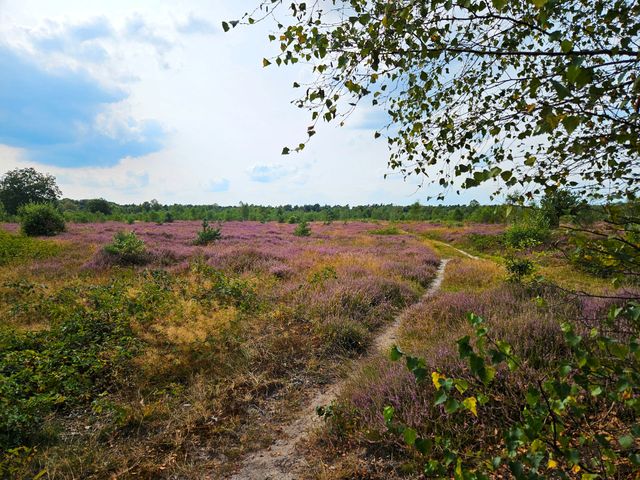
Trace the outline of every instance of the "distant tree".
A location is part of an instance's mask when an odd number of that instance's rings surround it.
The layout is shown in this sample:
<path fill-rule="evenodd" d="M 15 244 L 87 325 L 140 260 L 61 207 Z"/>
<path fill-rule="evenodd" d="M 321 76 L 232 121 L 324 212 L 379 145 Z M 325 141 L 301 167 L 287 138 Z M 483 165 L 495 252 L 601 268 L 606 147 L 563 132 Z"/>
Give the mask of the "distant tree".
<path fill-rule="evenodd" d="M 249 220 L 250 214 L 250 208 L 248 204 L 241 202 L 240 201 L 240 205 L 241 219 L 244 221 Z"/>
<path fill-rule="evenodd" d="M 541 201 L 541 210 L 543 215 L 546 219 L 550 227 L 557 228 L 560 222 L 560 218 L 564 215 L 574 215 L 578 213 L 579 209 L 586 204 L 580 201 L 579 197 L 566 189 L 561 189 L 544 196 Z"/>
<path fill-rule="evenodd" d="M 310 236 L 311 232 L 308 222 L 304 220 L 302 220 L 297 226 L 295 230 L 294 231 L 294 235 L 302 237 L 305 237 Z"/>
<path fill-rule="evenodd" d="M 112 207 L 110 203 L 106 200 L 102 198 L 92 199 L 87 202 L 86 206 L 87 210 L 93 213 L 102 213 L 109 216 L 112 212 Z"/>
<path fill-rule="evenodd" d="M 61 196 L 61 192 L 56 183 L 54 176 L 37 172 L 34 168 L 24 168 L 22 169 L 14 169 L 4 174 L 0 180 L 0 200 L 9 214 L 15 215 L 20 207 L 32 203 L 56 203 Z"/>

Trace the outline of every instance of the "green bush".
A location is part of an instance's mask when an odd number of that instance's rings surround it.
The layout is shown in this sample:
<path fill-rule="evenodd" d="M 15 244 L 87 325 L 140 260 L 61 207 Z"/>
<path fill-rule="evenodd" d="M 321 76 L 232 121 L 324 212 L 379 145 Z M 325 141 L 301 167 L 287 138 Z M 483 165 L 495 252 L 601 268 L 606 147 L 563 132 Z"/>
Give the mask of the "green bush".
<path fill-rule="evenodd" d="M 512 225 L 504 234 L 504 241 L 507 246 L 518 249 L 523 249 L 537 246 L 546 242 L 550 236 L 550 232 L 547 221 L 541 218 L 540 219 L 530 220 Z"/>
<path fill-rule="evenodd" d="M 19 213 L 22 231 L 25 235 L 32 236 L 53 236 L 65 230 L 65 223 L 63 215 L 53 206 L 49 204 L 29 204 L 20 208 Z"/>
<path fill-rule="evenodd" d="M 194 244 L 199 245 L 207 245 L 221 239 L 221 235 L 220 228 L 212 228 L 209 224 L 207 220 L 203 220 L 202 225 L 202 229 L 197 234 L 197 238 L 195 239 Z"/>
<path fill-rule="evenodd" d="M 303 220 L 299 223 L 294 231 L 294 235 L 301 237 L 306 237 L 310 236 L 311 232 L 308 222 L 307 222 Z"/>
<path fill-rule="evenodd" d="M 115 234 L 112 243 L 104 246 L 104 252 L 115 260 L 115 263 L 122 265 L 141 265 L 149 262 L 150 257 L 143 240 L 139 239 L 133 231 L 128 232 L 122 231 Z"/>
<path fill-rule="evenodd" d="M 508 280 L 515 282 L 520 282 L 533 273 L 535 269 L 535 264 L 530 260 L 525 258 L 511 257 L 506 259 L 506 267 L 508 274 Z"/>

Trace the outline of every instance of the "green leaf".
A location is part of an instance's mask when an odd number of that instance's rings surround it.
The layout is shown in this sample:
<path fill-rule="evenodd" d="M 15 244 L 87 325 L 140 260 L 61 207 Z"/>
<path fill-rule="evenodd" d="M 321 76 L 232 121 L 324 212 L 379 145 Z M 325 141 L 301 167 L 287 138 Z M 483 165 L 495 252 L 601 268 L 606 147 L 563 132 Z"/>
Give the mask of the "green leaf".
<path fill-rule="evenodd" d="M 225 21 L 222 22 L 222 27 L 224 32 L 228 32 L 230 28 L 229 24 Z"/>
<path fill-rule="evenodd" d="M 271 63 L 268 59 L 264 58 L 263 57 L 262 65 L 263 63 L 263 67 L 267 67 L 267 66 L 271 65 Z"/>
<path fill-rule="evenodd" d="M 417 437 L 417 433 L 414 429 L 410 428 L 406 428 L 403 433 L 403 436 L 404 440 L 407 444 L 412 446 L 415 442 Z"/>
<path fill-rule="evenodd" d="M 562 52 L 566 53 L 572 50 L 573 46 L 573 44 L 571 41 L 567 40 L 563 40 L 561 43 L 561 48 Z"/>
<path fill-rule="evenodd" d="M 288 147 L 284 147 L 281 153 L 283 155 L 288 155 L 290 153 L 290 149 Z"/>
<path fill-rule="evenodd" d="M 496 8 L 498 10 L 502 10 L 507 4 L 507 0 L 492 0 L 492 3 L 495 9 Z"/>
<path fill-rule="evenodd" d="M 580 118 L 575 116 L 568 116 L 563 119 L 562 122 L 563 125 L 568 134 L 570 134 L 579 126 L 580 122 Z"/>
<path fill-rule="evenodd" d="M 417 438 L 415 441 L 415 447 L 421 454 L 425 455 L 429 455 L 431 452 L 433 448 L 433 441 L 430 439 Z"/>
<path fill-rule="evenodd" d="M 404 353 L 400 350 L 398 346 L 394 345 L 391 349 L 389 356 L 392 361 L 397 361 L 401 358 L 403 357 Z"/>
<path fill-rule="evenodd" d="M 626 450 L 626 449 L 630 449 L 634 444 L 634 437 L 630 435 L 625 435 L 618 438 L 618 441 L 621 447 Z"/>

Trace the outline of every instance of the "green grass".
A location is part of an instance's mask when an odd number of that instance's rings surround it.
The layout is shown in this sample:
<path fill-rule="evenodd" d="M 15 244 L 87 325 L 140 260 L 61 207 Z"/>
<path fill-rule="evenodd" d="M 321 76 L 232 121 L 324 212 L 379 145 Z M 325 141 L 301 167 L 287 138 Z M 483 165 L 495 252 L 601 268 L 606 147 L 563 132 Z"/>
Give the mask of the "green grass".
<path fill-rule="evenodd" d="M 8 233 L 0 230 L 0 266 L 16 262 L 16 263 L 28 260 L 45 258 L 57 255 L 61 251 L 62 247 L 59 243 L 53 241 L 37 239 Z"/>
<path fill-rule="evenodd" d="M 405 233 L 397 227 L 395 226 L 388 226 L 379 229 L 373 230 L 369 233 L 376 235 L 401 235 Z"/>

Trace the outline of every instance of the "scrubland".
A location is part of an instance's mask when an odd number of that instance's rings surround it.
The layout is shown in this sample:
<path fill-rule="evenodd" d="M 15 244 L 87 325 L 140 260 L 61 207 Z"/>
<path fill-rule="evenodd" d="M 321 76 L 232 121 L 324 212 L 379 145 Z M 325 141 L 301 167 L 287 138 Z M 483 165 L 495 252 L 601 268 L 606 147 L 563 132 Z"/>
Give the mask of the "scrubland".
<path fill-rule="evenodd" d="M 0 255 L 0 377 L 0 439 L 2 476 L 15 478 L 222 478 L 236 471 L 247 453 L 267 448 L 304 407 L 315 390 L 347 376 L 345 386 L 325 413 L 326 421 L 298 446 L 306 460 L 300 477 L 332 479 L 420 478 L 424 458 L 390 430 L 382 411 L 391 405 L 398 420 L 425 438 L 448 437 L 458 451 L 491 451 L 500 447 L 499 426 L 520 416 L 527 388 L 570 354 L 560 326 L 563 321 L 575 322 L 587 333 L 621 299 L 639 293 L 634 286 L 618 286 L 575 269 L 561 256 L 540 245 L 525 252 L 538 263 L 542 276 L 533 282 L 510 281 L 503 259 L 503 225 L 469 225 L 462 227 L 416 223 L 394 225 L 353 222 L 311 225 L 310 237 L 293 236 L 295 225 L 231 221 L 221 225 L 222 239 L 207 246 L 193 245 L 199 223 L 182 221 L 162 225 L 135 223 L 72 224 L 54 240 L 18 237 L 16 225 L 4 224 L 0 238 L 5 253 Z M 524 365 L 511 376 L 499 368 L 494 382 L 503 402 L 484 405 L 479 416 L 450 417 L 435 403 L 436 388 L 417 381 L 405 366 L 382 355 L 370 355 L 353 372 L 344 367 L 368 352 L 377 333 L 403 312 L 398 341 L 402 350 L 425 359 L 426 369 L 466 378 L 469 374 L 455 341 L 474 332 L 466 319 L 470 311 L 482 316 L 495 336 L 511 343 Z M 103 250 L 115 233 L 133 230 L 148 248 L 136 265 L 121 265 Z M 440 292 L 428 298 L 422 296 L 433 280 L 442 257 L 450 258 Z M 577 285 L 597 293 L 614 293 L 617 299 L 585 297 L 567 291 Z M 610 429 L 624 431 L 618 412 L 611 410 Z M 483 256 L 472 259 L 440 242 Z"/>

